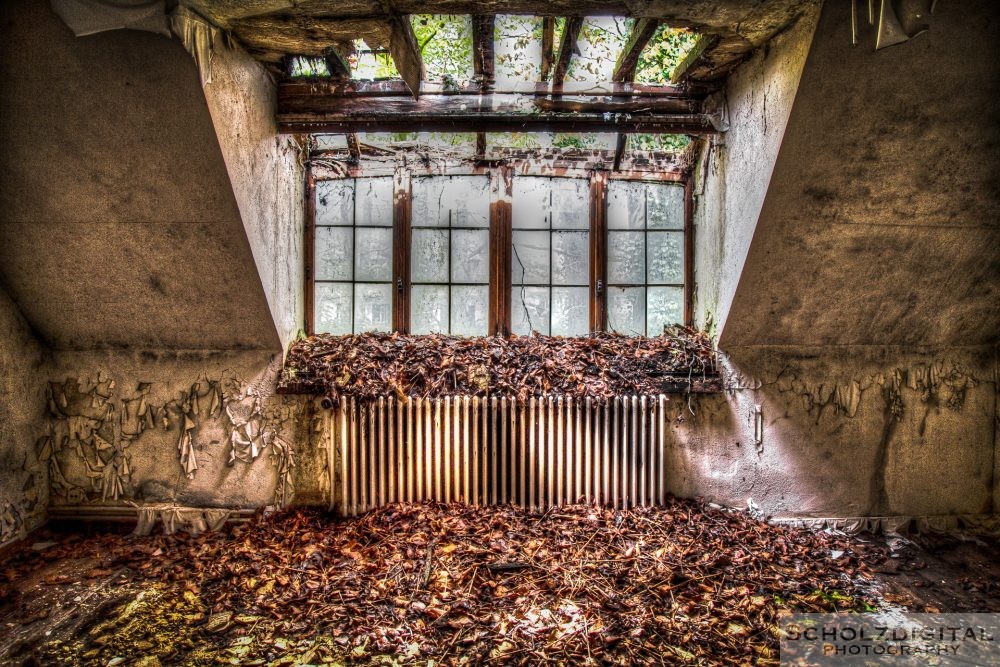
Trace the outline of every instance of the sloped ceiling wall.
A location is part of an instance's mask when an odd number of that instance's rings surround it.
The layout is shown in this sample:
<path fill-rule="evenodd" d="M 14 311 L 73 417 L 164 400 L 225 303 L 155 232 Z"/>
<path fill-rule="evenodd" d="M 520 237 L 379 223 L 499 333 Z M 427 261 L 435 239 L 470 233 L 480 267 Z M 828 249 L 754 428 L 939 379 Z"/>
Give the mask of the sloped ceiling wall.
<path fill-rule="evenodd" d="M 741 345 L 976 345 L 996 343 L 1000 337 L 1000 104 L 1000 65 L 995 52 L 1000 39 L 1000 4 L 985 0 L 940 4 L 936 15 L 927 18 L 931 30 L 903 44 L 874 52 L 874 29 L 862 22 L 859 46 L 851 47 L 850 3 L 825 3 L 738 286 L 719 340 L 723 348 Z"/>
<path fill-rule="evenodd" d="M 4 2 L 0 15 L 5 34 L 0 44 L 0 146 L 0 167 L 5 175 L 0 190 L 0 279 L 34 330 L 53 349 L 90 349 L 111 347 L 202 349 L 281 349 L 194 63 L 178 41 L 126 29 L 76 39 L 45 2 Z"/>

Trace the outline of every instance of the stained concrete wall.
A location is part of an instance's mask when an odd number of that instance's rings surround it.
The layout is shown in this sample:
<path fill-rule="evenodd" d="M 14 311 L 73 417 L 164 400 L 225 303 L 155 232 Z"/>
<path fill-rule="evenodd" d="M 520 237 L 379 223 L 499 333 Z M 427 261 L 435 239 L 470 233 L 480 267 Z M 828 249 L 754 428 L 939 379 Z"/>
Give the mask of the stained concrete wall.
<path fill-rule="evenodd" d="M 42 391 L 45 358 L 45 351 L 7 294 L 0 288 L 0 546 L 21 537 L 44 522 L 48 496 L 47 469 L 39 460 L 35 448 L 38 427 L 44 415 L 44 399 Z"/>

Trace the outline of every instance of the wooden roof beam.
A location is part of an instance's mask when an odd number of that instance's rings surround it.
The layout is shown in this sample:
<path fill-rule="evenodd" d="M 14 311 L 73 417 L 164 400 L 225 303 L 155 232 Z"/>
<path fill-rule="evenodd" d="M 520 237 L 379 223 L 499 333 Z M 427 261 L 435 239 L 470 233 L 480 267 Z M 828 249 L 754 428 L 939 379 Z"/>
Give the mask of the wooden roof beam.
<path fill-rule="evenodd" d="M 632 82 L 635 78 L 637 66 L 641 53 L 658 28 L 660 22 L 656 19 L 640 18 L 635 20 L 625 45 L 617 60 L 611 81 L 618 82 Z"/>
<path fill-rule="evenodd" d="M 542 57 L 541 66 L 540 79 L 543 83 L 548 80 L 551 73 L 554 61 L 554 37 L 555 17 L 545 17 L 543 20 L 542 43 Z"/>
<path fill-rule="evenodd" d="M 495 81 L 495 48 L 494 43 L 495 15 L 473 15 L 472 20 L 473 48 L 473 56 L 474 74 L 479 79 L 481 86 L 485 89 L 490 88 Z"/>
<path fill-rule="evenodd" d="M 578 40 L 584 23 L 584 17 L 566 17 L 558 54 L 555 60 L 553 75 L 553 83 L 560 86 L 565 80 L 573 53 L 579 54 Z"/>
<path fill-rule="evenodd" d="M 408 16 L 397 12 L 391 0 L 380 0 L 381 5 L 389 17 L 390 34 L 389 47 L 390 54 L 398 71 L 415 99 L 420 96 L 420 85 L 425 76 L 425 70 L 417 39 Z"/>

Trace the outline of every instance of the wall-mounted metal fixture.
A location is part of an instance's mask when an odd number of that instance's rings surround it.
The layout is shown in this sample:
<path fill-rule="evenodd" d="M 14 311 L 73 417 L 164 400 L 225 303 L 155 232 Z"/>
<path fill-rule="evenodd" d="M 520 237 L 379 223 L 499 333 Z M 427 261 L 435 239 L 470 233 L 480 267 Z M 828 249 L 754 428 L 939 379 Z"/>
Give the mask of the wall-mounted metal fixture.
<path fill-rule="evenodd" d="M 932 0 L 928 7 L 926 2 L 904 2 L 894 6 L 893 0 L 880 0 L 876 33 L 875 51 L 904 42 L 929 29 L 929 25 L 918 22 L 928 13 L 933 14 L 936 7 L 936 0 Z M 851 0 L 852 45 L 856 45 L 860 42 L 857 0 Z M 875 25 L 875 0 L 867 0 L 868 20 L 870 25 Z M 896 6 L 902 6 L 898 13 Z"/>

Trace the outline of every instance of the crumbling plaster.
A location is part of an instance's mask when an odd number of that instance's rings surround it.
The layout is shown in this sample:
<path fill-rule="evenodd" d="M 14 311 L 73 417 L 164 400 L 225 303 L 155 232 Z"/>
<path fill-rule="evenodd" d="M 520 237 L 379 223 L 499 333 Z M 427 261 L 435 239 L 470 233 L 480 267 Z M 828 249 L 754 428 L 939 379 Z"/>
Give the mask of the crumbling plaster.
<path fill-rule="evenodd" d="M 0 546 L 19 538 L 40 525 L 44 521 L 48 498 L 47 474 L 34 449 L 35 432 L 44 415 L 42 392 L 45 359 L 45 352 L 7 294 L 0 288 Z"/>

